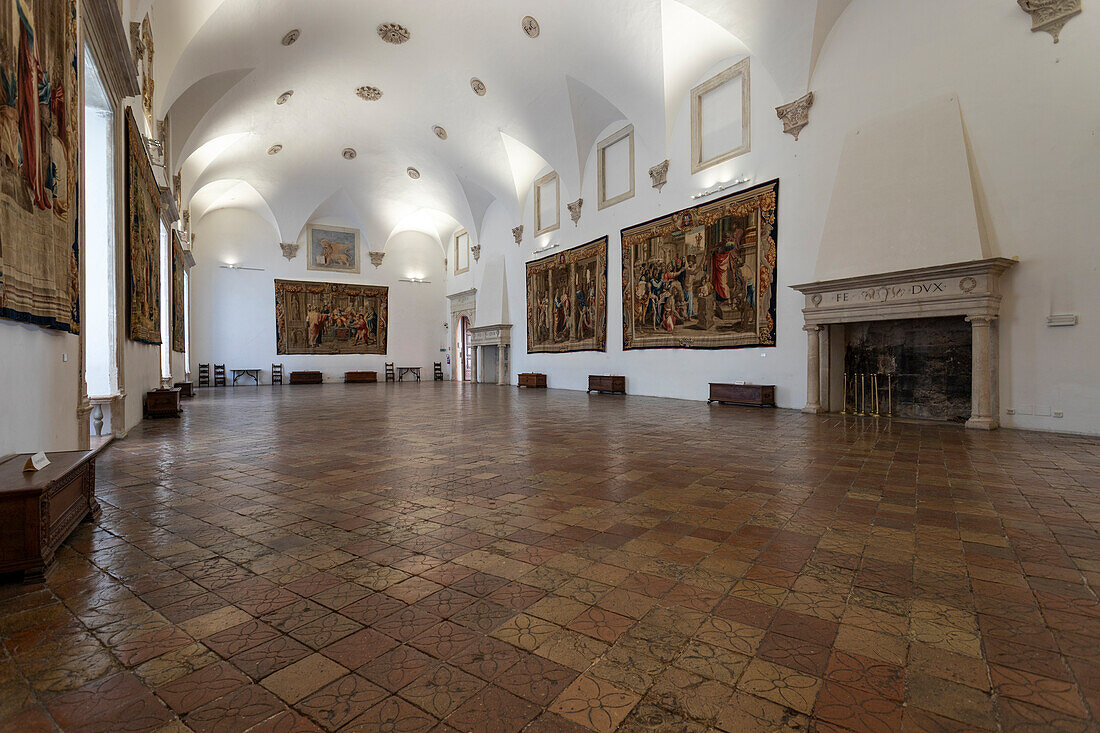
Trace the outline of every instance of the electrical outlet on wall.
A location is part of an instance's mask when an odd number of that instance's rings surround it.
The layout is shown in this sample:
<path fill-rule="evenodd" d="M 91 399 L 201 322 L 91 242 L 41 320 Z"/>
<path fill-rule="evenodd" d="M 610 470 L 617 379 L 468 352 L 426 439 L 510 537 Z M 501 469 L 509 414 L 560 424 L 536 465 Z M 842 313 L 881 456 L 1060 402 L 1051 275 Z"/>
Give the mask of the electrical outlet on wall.
<path fill-rule="evenodd" d="M 69 359 L 68 360 L 68 356 L 67 352 L 62 354 L 62 359 L 63 363 L 67 363 Z"/>

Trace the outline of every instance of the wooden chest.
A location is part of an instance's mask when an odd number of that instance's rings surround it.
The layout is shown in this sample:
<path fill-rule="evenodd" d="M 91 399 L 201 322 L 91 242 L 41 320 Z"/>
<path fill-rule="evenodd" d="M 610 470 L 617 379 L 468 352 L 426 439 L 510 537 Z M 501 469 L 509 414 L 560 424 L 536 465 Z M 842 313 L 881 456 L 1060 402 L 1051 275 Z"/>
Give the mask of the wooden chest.
<path fill-rule="evenodd" d="M 589 375 L 588 392 L 595 391 L 602 393 L 618 393 L 625 394 L 625 376 Z"/>
<path fill-rule="evenodd" d="M 295 371 L 290 374 L 289 384 L 293 385 L 302 384 L 323 384 L 323 374 L 318 371 Z"/>
<path fill-rule="evenodd" d="M 539 373 L 522 373 L 518 375 L 518 386 L 529 388 L 547 388 L 547 378 L 545 374 Z"/>
<path fill-rule="evenodd" d="M 181 390 L 181 398 L 190 398 L 194 397 L 194 386 L 192 382 L 186 381 L 175 383 L 175 386 Z"/>
<path fill-rule="evenodd" d="M 710 393 L 708 404 L 714 402 L 763 407 L 775 407 L 775 385 L 767 385 L 710 383 Z"/>
<path fill-rule="evenodd" d="M 182 411 L 180 406 L 181 388 L 174 388 L 153 390 L 147 393 L 145 401 L 145 418 L 176 418 L 180 416 Z"/>
<path fill-rule="evenodd" d="M 377 383 L 377 372 L 373 371 L 354 371 L 345 373 L 345 383 Z"/>
<path fill-rule="evenodd" d="M 38 472 L 22 473 L 29 454 L 14 456 L 0 464 L 0 573 L 23 572 L 23 582 L 42 582 L 58 548 L 84 518 L 97 519 L 101 510 L 95 498 L 95 458 L 98 451 L 74 451 L 47 454 L 52 463 Z"/>

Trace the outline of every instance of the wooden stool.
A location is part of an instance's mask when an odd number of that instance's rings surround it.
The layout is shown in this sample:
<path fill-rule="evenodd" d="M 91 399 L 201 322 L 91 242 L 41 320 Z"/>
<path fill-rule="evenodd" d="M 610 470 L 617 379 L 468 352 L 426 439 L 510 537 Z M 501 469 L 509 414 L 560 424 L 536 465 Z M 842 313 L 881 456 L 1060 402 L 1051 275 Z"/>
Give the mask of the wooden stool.
<path fill-rule="evenodd" d="M 434 365 L 434 381 L 444 381 L 444 376 L 441 362 L 435 362 Z"/>
<path fill-rule="evenodd" d="M 385 363 L 385 382 L 396 382 L 396 378 L 395 367 L 394 363 Z"/>
<path fill-rule="evenodd" d="M 198 387 L 211 387 L 210 374 L 210 364 L 200 364 L 199 368 Z"/>
<path fill-rule="evenodd" d="M 224 364 L 219 365 L 215 364 L 214 367 L 214 387 L 226 387 L 226 369 Z"/>
<path fill-rule="evenodd" d="M 283 384 L 283 364 L 272 364 L 271 371 L 271 385 L 279 384 Z"/>

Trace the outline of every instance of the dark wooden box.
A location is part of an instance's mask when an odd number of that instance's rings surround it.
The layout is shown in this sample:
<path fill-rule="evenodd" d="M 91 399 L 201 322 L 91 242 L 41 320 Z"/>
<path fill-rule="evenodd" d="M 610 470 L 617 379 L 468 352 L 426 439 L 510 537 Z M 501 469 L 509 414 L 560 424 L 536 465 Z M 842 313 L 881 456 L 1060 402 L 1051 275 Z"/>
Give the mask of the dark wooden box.
<path fill-rule="evenodd" d="M 373 371 L 354 371 L 345 373 L 345 383 L 377 383 L 377 372 Z"/>
<path fill-rule="evenodd" d="M 707 404 L 714 402 L 763 407 L 775 407 L 775 385 L 768 385 L 710 383 L 710 396 Z"/>
<path fill-rule="evenodd" d="M 545 374 L 539 373 L 522 373 L 518 375 L 518 386 L 529 388 L 547 388 L 547 378 Z"/>
<path fill-rule="evenodd" d="M 302 384 L 323 384 L 323 374 L 318 371 L 295 371 L 290 374 L 289 384 L 293 385 Z"/>
<path fill-rule="evenodd" d="M 589 375 L 588 392 L 595 391 L 602 393 L 626 393 L 625 384 L 625 376 L 617 376 Z"/>
<path fill-rule="evenodd" d="M 177 387 L 175 388 L 153 390 L 147 393 L 145 401 L 145 418 L 178 418 L 182 412 L 180 405 L 181 389 Z"/>
<path fill-rule="evenodd" d="M 30 454 L 16 455 L 0 464 L 0 573 L 23 572 L 24 582 L 42 582 L 58 548 L 85 518 L 96 519 L 101 512 L 95 497 L 95 451 L 73 451 L 47 454 L 52 463 L 38 472 L 21 472 Z"/>
<path fill-rule="evenodd" d="M 175 383 L 175 387 L 180 388 L 181 392 L 181 398 L 190 398 L 194 397 L 194 387 L 193 382 L 185 381 Z"/>

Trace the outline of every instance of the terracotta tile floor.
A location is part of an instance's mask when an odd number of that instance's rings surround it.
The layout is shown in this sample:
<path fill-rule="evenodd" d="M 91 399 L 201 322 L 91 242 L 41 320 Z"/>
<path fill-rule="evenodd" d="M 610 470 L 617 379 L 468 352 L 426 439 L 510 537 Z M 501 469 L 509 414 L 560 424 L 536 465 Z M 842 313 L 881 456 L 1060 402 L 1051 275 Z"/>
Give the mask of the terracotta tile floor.
<path fill-rule="evenodd" d="M 202 391 L 179 421 L 147 422 L 99 459 L 101 521 L 74 534 L 45 586 L 0 585 L 0 730 L 162 731 L 698 731 L 1095 730 L 1100 697 L 1100 439 L 822 417 L 668 400 L 427 383 Z"/>

